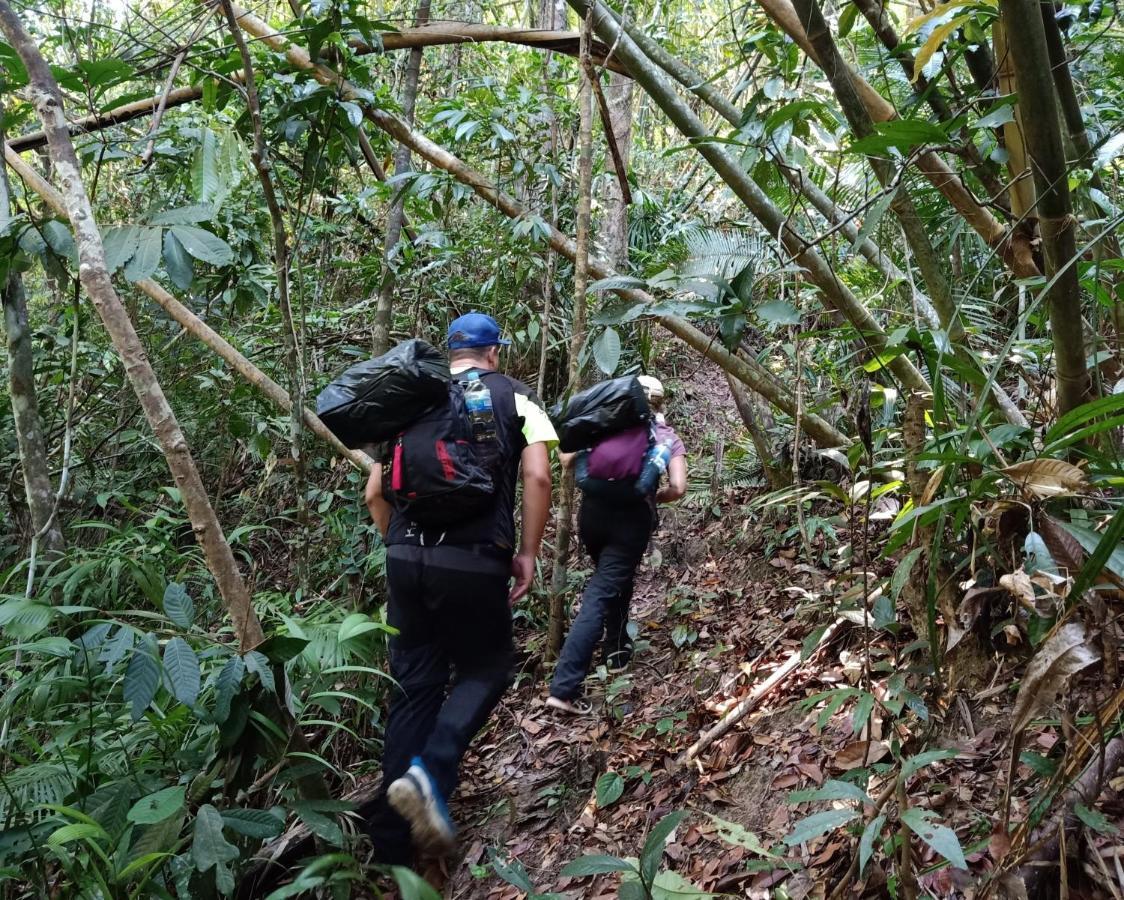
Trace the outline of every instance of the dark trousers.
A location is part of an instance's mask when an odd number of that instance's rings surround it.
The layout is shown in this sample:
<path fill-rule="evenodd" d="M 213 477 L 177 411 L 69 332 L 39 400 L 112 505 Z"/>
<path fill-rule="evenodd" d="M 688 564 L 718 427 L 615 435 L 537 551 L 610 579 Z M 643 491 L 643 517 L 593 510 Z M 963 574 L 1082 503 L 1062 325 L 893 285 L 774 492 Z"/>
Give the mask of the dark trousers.
<path fill-rule="evenodd" d="M 595 564 L 595 570 L 582 594 L 581 607 L 565 641 L 550 687 L 551 695 L 568 701 L 581 694 L 581 686 L 591 666 L 595 646 L 604 634 L 603 655 L 606 661 L 612 654 L 630 648 L 627 625 L 636 569 L 641 561 L 654 528 L 655 518 L 653 510 L 646 502 L 622 503 L 586 496 L 583 500 L 579 523 L 581 541 Z"/>
<path fill-rule="evenodd" d="M 388 548 L 387 567 L 389 594 L 387 621 L 400 633 L 390 638 L 390 668 L 398 687 L 391 702 L 384 737 L 382 788 L 367 824 L 378 861 L 408 865 L 413 857 L 408 825 L 386 802 L 386 791 L 391 782 L 405 773 L 413 757 L 420 755 L 445 800 L 456 787 L 460 762 L 476 732 L 482 727 L 511 681 L 513 658 L 512 621 L 507 599 L 511 562 L 461 548 L 394 545 Z"/>

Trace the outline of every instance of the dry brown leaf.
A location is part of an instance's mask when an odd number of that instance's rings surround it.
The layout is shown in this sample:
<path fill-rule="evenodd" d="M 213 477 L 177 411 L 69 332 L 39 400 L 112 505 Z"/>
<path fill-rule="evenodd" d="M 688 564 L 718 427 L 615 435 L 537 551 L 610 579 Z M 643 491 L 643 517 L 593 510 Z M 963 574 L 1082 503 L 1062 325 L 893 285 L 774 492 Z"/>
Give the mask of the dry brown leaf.
<path fill-rule="evenodd" d="M 1020 568 L 1014 572 L 1001 576 L 999 584 L 1012 594 L 1024 607 L 1033 612 L 1037 613 L 1034 588 L 1029 576 Z"/>
<path fill-rule="evenodd" d="M 1033 719 L 1051 705 L 1070 677 L 1098 660 L 1098 654 L 1086 641 L 1084 626 L 1079 623 L 1070 623 L 1056 630 L 1045 642 L 1031 660 L 1023 677 L 1015 703 L 1012 727 L 1013 736 L 1022 733 Z"/>
<path fill-rule="evenodd" d="M 919 506 L 925 506 L 932 502 L 933 497 L 940 483 L 947 465 L 942 465 L 933 471 L 922 493 L 920 500 Z"/>
<path fill-rule="evenodd" d="M 1053 518 L 1047 515 L 1039 515 L 1038 530 L 1055 562 L 1061 571 L 1074 575 L 1080 570 L 1085 558 L 1085 551 L 1077 540 Z"/>
<path fill-rule="evenodd" d="M 887 756 L 890 751 L 889 745 L 883 741 L 857 741 L 846 746 L 836 754 L 833 762 L 835 767 L 844 771 L 853 769 L 879 761 Z"/>
<path fill-rule="evenodd" d="M 1075 493 L 1085 489 L 1087 485 L 1085 473 L 1078 467 L 1065 461 L 1040 457 L 1032 460 L 1028 460 L 1006 467 L 1002 471 L 1005 475 L 1022 488 L 1024 492 L 1033 498 L 1041 499 Z"/>
<path fill-rule="evenodd" d="M 988 844 L 988 852 L 992 859 L 997 863 L 1001 862 L 1007 855 L 1010 851 L 1011 846 L 1010 837 L 1001 826 L 997 826 L 990 836 Z"/>

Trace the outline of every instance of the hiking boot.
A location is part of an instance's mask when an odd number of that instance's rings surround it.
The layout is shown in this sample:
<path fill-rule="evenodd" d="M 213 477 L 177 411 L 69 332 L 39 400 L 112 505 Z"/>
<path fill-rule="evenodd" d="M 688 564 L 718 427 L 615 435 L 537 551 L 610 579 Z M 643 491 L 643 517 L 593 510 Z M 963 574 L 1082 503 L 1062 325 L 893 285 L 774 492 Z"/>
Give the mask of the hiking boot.
<path fill-rule="evenodd" d="M 444 802 L 437 790 L 432 778 L 420 757 L 415 757 L 406 773 L 391 783 L 387 793 L 388 802 L 409 824 L 413 840 L 419 848 L 435 855 L 443 856 L 451 854 L 456 846 L 456 831 Z"/>
<path fill-rule="evenodd" d="M 577 698 L 573 700 L 567 700 L 553 696 L 549 696 L 546 702 L 547 706 L 553 709 L 570 715 L 579 716 L 590 715 L 593 711 L 593 705 L 588 701 L 583 699 Z"/>

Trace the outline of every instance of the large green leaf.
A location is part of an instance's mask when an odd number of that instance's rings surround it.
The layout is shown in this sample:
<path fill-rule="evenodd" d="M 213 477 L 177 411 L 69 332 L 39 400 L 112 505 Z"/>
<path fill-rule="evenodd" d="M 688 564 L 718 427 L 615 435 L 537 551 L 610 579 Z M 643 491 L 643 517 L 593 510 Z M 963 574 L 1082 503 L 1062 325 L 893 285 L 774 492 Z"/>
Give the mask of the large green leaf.
<path fill-rule="evenodd" d="M 188 290 L 191 286 L 194 276 L 192 259 L 170 228 L 164 233 L 163 250 L 164 265 L 169 278 L 174 286 L 182 290 Z"/>
<path fill-rule="evenodd" d="M 225 826 L 232 831 L 238 834 L 260 840 L 264 840 L 277 836 L 283 831 L 285 823 L 284 817 L 279 811 L 259 809 L 231 809 L 222 811 L 222 816 Z"/>
<path fill-rule="evenodd" d="M 628 871 L 633 869 L 630 863 L 618 857 L 607 855 L 587 855 L 572 861 L 562 868 L 561 875 L 569 877 L 583 877 L 593 875 Z"/>
<path fill-rule="evenodd" d="M 272 692 L 276 693 L 276 684 L 270 661 L 265 655 L 255 650 L 248 653 L 243 657 L 248 672 L 257 674 L 263 687 Z"/>
<path fill-rule="evenodd" d="M 209 203 L 199 203 L 176 208 L 158 213 L 150 217 L 149 222 L 153 225 L 186 225 L 211 220 L 215 214 L 215 206 Z"/>
<path fill-rule="evenodd" d="M 200 143 L 193 158 L 191 169 L 191 177 L 196 199 L 202 204 L 212 203 L 219 193 L 221 185 L 218 167 L 218 138 L 212 129 L 204 127 L 200 134 Z"/>
<path fill-rule="evenodd" d="M 612 375 L 616 370 L 621 358 L 621 341 L 618 332 L 613 328 L 605 328 L 593 345 L 593 355 L 598 368 L 607 375 Z"/>
<path fill-rule="evenodd" d="M 194 607 L 191 599 L 183 585 L 174 582 L 168 584 L 163 594 L 163 604 L 165 613 L 172 622 L 183 628 L 190 628 L 194 617 Z"/>
<path fill-rule="evenodd" d="M 228 842 L 223 835 L 224 820 L 218 810 L 210 804 L 204 804 L 199 810 L 195 820 L 192 847 L 192 857 L 198 870 L 204 872 L 216 866 L 222 867 L 239 857 L 237 848 Z"/>
<path fill-rule="evenodd" d="M 125 701 L 131 704 L 133 721 L 139 720 L 153 700 L 160 683 L 160 664 L 158 643 L 155 636 L 149 632 L 133 650 L 124 678 L 123 693 Z"/>
<path fill-rule="evenodd" d="M 218 266 L 230 265 L 234 259 L 233 251 L 225 241 L 210 232 L 192 225 L 174 225 L 170 230 L 190 255 L 203 262 Z"/>
<path fill-rule="evenodd" d="M 859 853 L 860 877 L 873 854 L 873 843 L 880 833 L 886 819 L 885 814 L 880 814 L 870 821 L 866 826 L 861 837 L 859 847 Z"/>
<path fill-rule="evenodd" d="M 923 841 L 957 868 L 968 869 L 960 843 L 955 833 L 946 826 L 932 821 L 936 814 L 931 811 L 913 807 L 900 812 L 900 819 Z"/>
<path fill-rule="evenodd" d="M 158 227 L 143 227 L 137 229 L 137 247 L 135 253 L 126 265 L 124 271 L 125 278 L 131 283 L 150 278 L 156 270 L 160 262 L 162 229 Z"/>
<path fill-rule="evenodd" d="M 680 810 L 665 816 L 650 832 L 643 848 L 640 860 L 640 868 L 642 879 L 650 884 L 654 877 L 662 857 L 666 843 L 675 829 L 686 815 L 686 811 Z"/>
<path fill-rule="evenodd" d="M 128 262 L 136 252 L 140 237 L 140 229 L 132 224 L 124 226 L 112 226 L 104 230 L 102 237 L 107 269 L 111 275 Z"/>
<path fill-rule="evenodd" d="M 128 821 L 138 824 L 150 825 L 163 821 L 183 809 L 186 792 L 185 786 L 180 785 L 167 788 L 142 798 L 131 807 L 127 815 Z"/>
<path fill-rule="evenodd" d="M 852 809 L 836 809 L 814 814 L 797 822 L 791 833 L 783 839 L 785 844 L 789 846 L 796 846 L 828 832 L 832 831 L 851 821 L 857 817 L 858 813 Z"/>
<path fill-rule="evenodd" d="M 614 803 L 622 796 L 625 787 L 623 779 L 618 773 L 610 771 L 602 774 L 597 780 L 595 788 L 596 802 L 597 807 L 603 809 Z"/>
<path fill-rule="evenodd" d="M 808 802 L 842 800 L 856 800 L 869 804 L 873 802 L 866 792 L 853 783 L 830 779 L 818 788 L 791 792 L 787 798 L 787 802 L 795 804 Z"/>
<path fill-rule="evenodd" d="M 245 672 L 245 663 L 241 656 L 234 655 L 226 663 L 220 672 L 216 682 L 214 718 L 217 723 L 221 724 L 229 717 L 232 699 L 238 694 Z"/>
<path fill-rule="evenodd" d="M 426 881 L 411 869 L 401 866 L 394 866 L 391 871 L 402 900 L 441 900 L 441 895 Z"/>
<path fill-rule="evenodd" d="M 165 647 L 163 661 L 164 673 L 169 690 L 176 699 L 188 706 L 193 706 L 198 696 L 201 678 L 198 658 L 188 643 L 182 637 L 173 637 Z"/>

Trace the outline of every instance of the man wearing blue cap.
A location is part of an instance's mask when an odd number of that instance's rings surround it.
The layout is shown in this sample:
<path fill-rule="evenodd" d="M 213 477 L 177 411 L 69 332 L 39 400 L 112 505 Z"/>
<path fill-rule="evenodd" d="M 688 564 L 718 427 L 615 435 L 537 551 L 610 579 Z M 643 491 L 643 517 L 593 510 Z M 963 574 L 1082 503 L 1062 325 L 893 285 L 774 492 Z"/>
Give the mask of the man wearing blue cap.
<path fill-rule="evenodd" d="M 445 803 L 456 786 L 460 762 L 473 736 L 482 727 L 510 682 L 513 659 L 511 605 L 529 591 L 550 505 L 551 481 L 549 450 L 558 441 L 552 425 L 534 393 L 523 383 L 497 372 L 500 348 L 509 344 L 493 317 L 472 311 L 450 323 L 447 342 L 451 374 L 466 379 L 477 375 L 490 392 L 499 455 L 494 468 L 495 504 L 485 513 L 444 529 L 423 528 L 392 507 L 382 495 L 382 467 L 376 463 L 367 486 L 366 503 L 387 544 L 388 623 L 399 631 L 390 641 L 391 674 L 399 686 L 389 712 L 384 738 L 383 791 L 368 824 L 377 859 L 390 864 L 410 864 L 414 850 L 444 856 L 455 848 L 455 830 Z M 523 486 L 521 536 L 516 548 L 514 508 L 520 468 Z"/>

